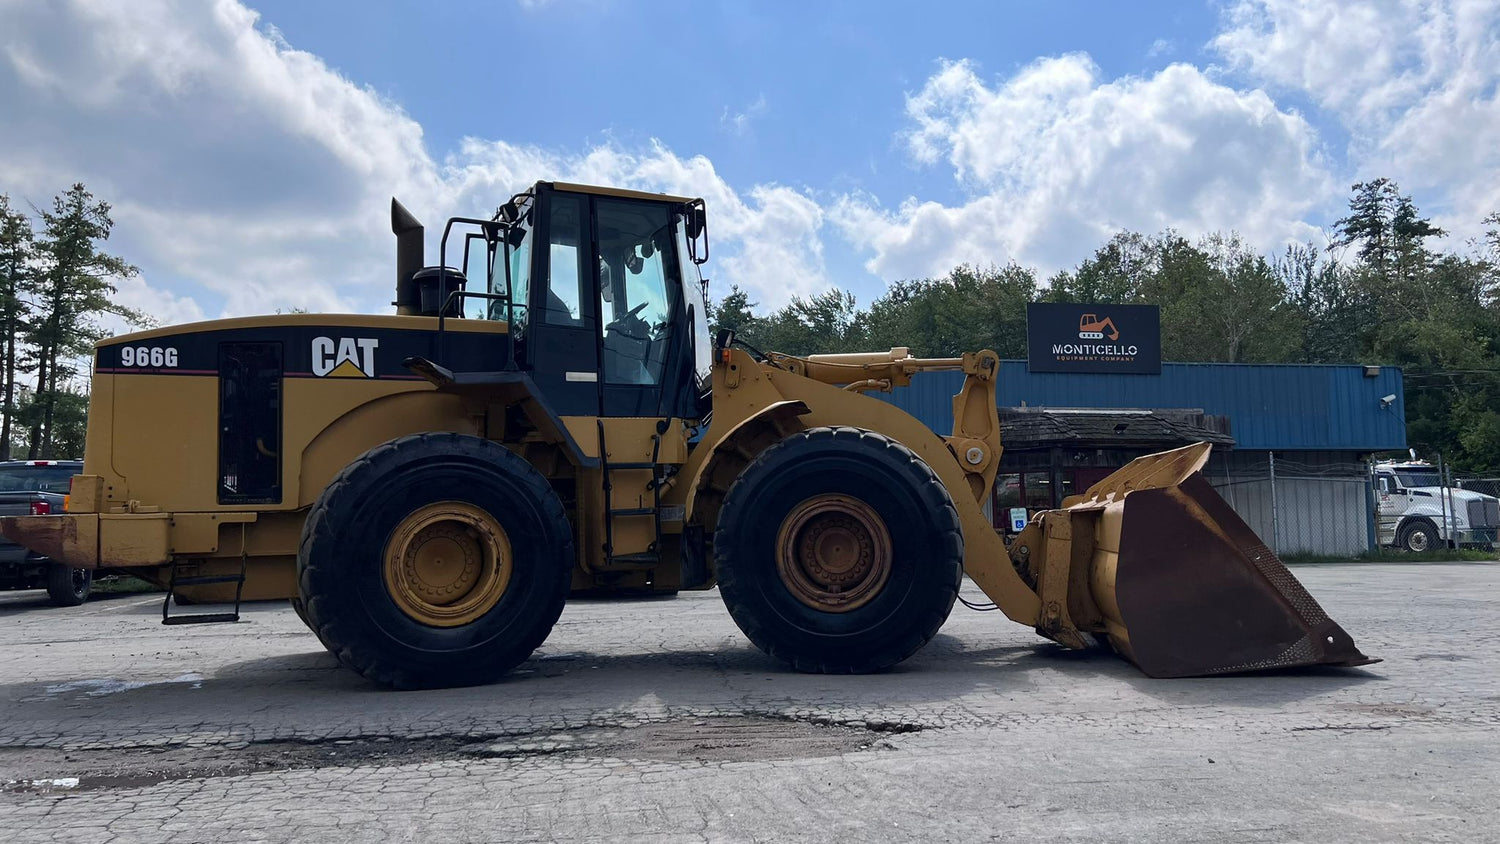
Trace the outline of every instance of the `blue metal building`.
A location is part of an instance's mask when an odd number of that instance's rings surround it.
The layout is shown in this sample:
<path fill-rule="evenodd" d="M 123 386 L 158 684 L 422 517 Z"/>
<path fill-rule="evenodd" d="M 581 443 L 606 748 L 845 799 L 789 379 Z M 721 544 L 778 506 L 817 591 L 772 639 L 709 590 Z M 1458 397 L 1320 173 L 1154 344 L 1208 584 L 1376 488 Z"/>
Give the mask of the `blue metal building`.
<path fill-rule="evenodd" d="M 1398 368 L 1349 365 L 1273 365 L 1162 363 L 1160 374 L 1031 373 L 1025 361 L 1002 361 L 997 392 L 1005 449 L 992 505 L 998 527 L 1012 508 L 1043 509 L 1084 488 L 1137 455 L 1202 439 L 1218 444 L 1207 474 L 1222 496 L 1280 553 L 1353 554 L 1372 546 L 1373 520 L 1367 465 L 1369 454 L 1406 448 L 1402 375 Z M 962 383 L 961 373 L 933 373 L 916 376 L 910 385 L 883 396 L 944 435 L 952 429 L 952 398 Z"/>

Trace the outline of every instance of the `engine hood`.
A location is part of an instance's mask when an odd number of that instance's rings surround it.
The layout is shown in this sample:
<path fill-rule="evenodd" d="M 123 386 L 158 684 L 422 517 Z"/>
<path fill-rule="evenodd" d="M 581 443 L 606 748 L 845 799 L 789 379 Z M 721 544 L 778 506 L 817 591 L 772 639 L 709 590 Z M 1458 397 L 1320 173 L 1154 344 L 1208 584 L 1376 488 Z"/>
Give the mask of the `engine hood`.
<path fill-rule="evenodd" d="M 1432 486 L 1430 487 L 1407 487 L 1408 492 L 1416 493 L 1436 499 L 1440 496 L 1456 502 L 1481 501 L 1493 500 L 1500 501 L 1497 497 L 1470 490 Z"/>
<path fill-rule="evenodd" d="M 289 314 L 204 321 L 110 337 L 96 345 L 94 370 L 97 375 L 216 375 L 221 369 L 221 356 L 244 344 L 269 346 L 285 377 L 354 378 L 421 380 L 404 366 L 405 359 L 417 357 L 438 361 L 458 370 L 489 370 L 502 368 L 508 353 L 503 339 L 508 329 L 504 322 L 458 318 L 444 319 L 441 339 L 437 317 L 346 314 Z"/>
<path fill-rule="evenodd" d="M 198 334 L 227 331 L 264 330 L 273 335 L 277 329 L 319 327 L 356 328 L 360 327 L 414 330 L 437 330 L 438 320 L 434 317 L 402 316 L 379 314 L 304 314 L 298 313 L 228 318 L 180 324 L 119 335 L 99 341 L 96 347 L 101 348 Z M 447 329 L 459 330 L 460 323 L 474 326 L 482 323 L 457 319 L 448 321 Z"/>

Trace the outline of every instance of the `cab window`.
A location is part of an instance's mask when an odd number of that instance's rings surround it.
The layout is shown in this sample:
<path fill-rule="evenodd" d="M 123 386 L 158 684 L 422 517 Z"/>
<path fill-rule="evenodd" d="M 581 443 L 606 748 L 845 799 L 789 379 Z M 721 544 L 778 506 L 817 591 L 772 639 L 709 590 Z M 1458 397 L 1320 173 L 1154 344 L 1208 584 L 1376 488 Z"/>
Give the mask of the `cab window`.
<path fill-rule="evenodd" d="M 50 466 L 22 465 L 0 469 L 0 491 L 11 492 L 16 491 L 65 493 L 69 492 L 72 476 L 81 470 L 72 466 Z"/>
<path fill-rule="evenodd" d="M 549 324 L 578 326 L 583 323 L 580 305 L 584 300 L 582 291 L 589 289 L 588 263 L 582 259 L 587 250 L 582 241 L 584 202 L 580 197 L 557 194 L 550 204 L 548 233 L 549 249 L 549 287 L 544 305 L 544 321 Z"/>

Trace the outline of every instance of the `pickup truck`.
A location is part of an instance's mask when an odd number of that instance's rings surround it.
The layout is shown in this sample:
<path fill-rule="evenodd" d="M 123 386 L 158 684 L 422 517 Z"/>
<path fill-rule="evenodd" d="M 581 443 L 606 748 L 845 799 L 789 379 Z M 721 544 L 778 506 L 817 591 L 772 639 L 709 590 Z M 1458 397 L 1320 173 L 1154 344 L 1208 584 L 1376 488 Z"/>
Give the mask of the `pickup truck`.
<path fill-rule="evenodd" d="M 72 476 L 82 471 L 82 462 L 77 460 L 45 461 L 0 461 L 0 516 L 17 515 L 43 515 L 62 512 Z M 53 603 L 60 606 L 76 606 L 86 601 L 92 588 L 92 571 L 65 566 L 54 562 L 0 536 L 0 589 L 24 589 L 45 588 Z"/>

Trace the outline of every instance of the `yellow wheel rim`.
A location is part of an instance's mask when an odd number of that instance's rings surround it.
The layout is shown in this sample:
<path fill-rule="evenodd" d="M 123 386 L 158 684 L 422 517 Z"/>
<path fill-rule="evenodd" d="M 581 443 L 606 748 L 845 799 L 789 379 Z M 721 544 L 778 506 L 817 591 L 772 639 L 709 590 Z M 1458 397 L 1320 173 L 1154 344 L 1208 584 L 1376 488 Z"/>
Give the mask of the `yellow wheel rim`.
<path fill-rule="evenodd" d="M 438 627 L 455 627 L 470 623 L 491 610 L 505 593 L 514 568 L 510 544 L 504 531 L 487 511 L 465 502 L 445 501 L 424 506 L 406 516 L 393 532 L 385 548 L 383 569 L 386 591 L 404 614 L 421 623 Z"/>
<path fill-rule="evenodd" d="M 880 516 L 867 504 L 850 496 L 825 494 L 809 498 L 796 505 L 783 521 L 777 537 L 776 560 L 779 575 L 790 592 L 799 600 L 810 607 L 824 612 L 846 612 L 864 605 L 880 593 L 891 573 L 893 552 L 889 533 Z"/>

